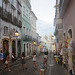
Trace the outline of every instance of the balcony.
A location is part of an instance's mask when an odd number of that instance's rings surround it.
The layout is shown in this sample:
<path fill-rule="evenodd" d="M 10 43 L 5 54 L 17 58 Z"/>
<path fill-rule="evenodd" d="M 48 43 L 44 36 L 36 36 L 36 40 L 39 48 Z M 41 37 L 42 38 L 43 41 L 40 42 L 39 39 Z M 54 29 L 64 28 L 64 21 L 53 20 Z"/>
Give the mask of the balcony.
<path fill-rule="evenodd" d="M 26 36 L 27 35 L 23 34 L 23 41 L 26 41 Z"/>
<path fill-rule="evenodd" d="M 18 19 L 17 18 L 13 16 L 12 22 L 14 25 L 18 25 Z"/>
<path fill-rule="evenodd" d="M 12 15 L 9 11 L 7 14 L 7 18 L 10 23 L 12 20 Z"/>
<path fill-rule="evenodd" d="M 4 3 L 9 3 L 9 0 L 3 0 L 6 2 Z"/>
<path fill-rule="evenodd" d="M 63 18 L 66 10 L 71 0 L 60 0 L 60 7 L 59 8 L 60 18 Z"/>
<path fill-rule="evenodd" d="M 29 41 L 29 38 L 27 34 L 26 37 L 26 41 Z"/>
<path fill-rule="evenodd" d="M 3 9 L 3 12 L 2 19 L 7 21 L 7 13 L 6 9 Z"/>
<path fill-rule="evenodd" d="M 22 23 L 19 19 L 18 25 L 21 29 L 22 26 Z"/>
<path fill-rule="evenodd" d="M 6 21 L 11 23 L 12 19 L 12 14 L 11 13 L 6 11 L 6 9 L 1 10 L 3 9 L 0 7 L 0 17 L 2 17 L 2 19 Z"/>
<path fill-rule="evenodd" d="M 32 36 L 29 36 L 28 40 L 29 38 L 29 41 L 32 41 Z"/>

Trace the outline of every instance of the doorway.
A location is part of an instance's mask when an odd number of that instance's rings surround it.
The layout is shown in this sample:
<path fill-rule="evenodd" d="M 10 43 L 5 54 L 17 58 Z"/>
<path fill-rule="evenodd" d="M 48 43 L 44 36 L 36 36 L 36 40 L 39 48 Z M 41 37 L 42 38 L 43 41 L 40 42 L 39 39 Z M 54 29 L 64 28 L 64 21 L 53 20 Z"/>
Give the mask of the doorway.
<path fill-rule="evenodd" d="M 15 57 L 16 55 L 16 46 L 15 48 L 16 43 L 13 39 L 12 44 L 12 52 L 14 55 Z"/>

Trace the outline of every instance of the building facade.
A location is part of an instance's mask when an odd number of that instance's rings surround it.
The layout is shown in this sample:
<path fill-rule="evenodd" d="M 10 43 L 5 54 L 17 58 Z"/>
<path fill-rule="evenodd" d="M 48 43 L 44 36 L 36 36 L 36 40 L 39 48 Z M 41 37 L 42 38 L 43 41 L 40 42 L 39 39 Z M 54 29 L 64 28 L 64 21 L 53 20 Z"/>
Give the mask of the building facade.
<path fill-rule="evenodd" d="M 56 0 L 56 11 L 58 7 L 59 11 L 58 9 L 59 15 L 59 17 L 62 21 L 63 27 L 62 31 L 63 29 L 63 32 L 61 36 L 63 37 L 62 47 L 63 51 L 63 64 L 65 64 L 67 69 L 68 69 L 69 72 L 73 70 L 75 71 L 75 33 L 74 35 L 75 29 L 75 23 L 74 18 L 75 20 L 75 13 L 74 15 L 75 11 L 74 9 L 75 7 L 75 0 Z M 58 16 L 56 13 L 55 16 Z M 58 5 L 57 3 L 58 1 Z M 57 30 L 56 32 L 58 32 Z M 58 39 L 59 41 L 59 38 Z"/>
<path fill-rule="evenodd" d="M 55 33 L 54 33 L 56 37 L 56 41 L 54 42 L 56 42 L 56 46 L 57 54 L 61 48 L 61 47 L 63 40 L 63 26 L 62 19 L 60 17 L 59 8 L 59 4 L 60 0 L 56 0 L 56 2 L 55 9 L 56 7 L 55 12 L 56 10 L 55 15 L 54 23 L 55 29 Z"/>
<path fill-rule="evenodd" d="M 31 30 L 30 17 L 31 7 L 30 0 L 22 0 L 22 52 L 26 53 L 25 54 L 25 56 L 29 56 L 31 53 L 31 39 L 32 41 L 31 36 Z"/>
<path fill-rule="evenodd" d="M 13 52 L 16 57 L 20 57 L 21 51 L 21 26 L 22 28 L 21 14 L 22 13 L 21 10 L 22 6 L 21 5 L 21 1 L 19 0 L 0 0 L 0 50 L 2 50 L 4 54 L 4 52 L 9 52 L 10 54 L 10 58 L 11 56 L 11 55 Z M 16 37 L 15 34 L 16 30 L 19 34 L 20 35 Z"/>
<path fill-rule="evenodd" d="M 37 18 L 33 11 L 32 10 L 30 14 L 31 26 L 31 31 L 32 41 L 31 46 L 32 44 L 32 51 L 33 53 L 34 49 L 37 49 L 37 37 L 36 28 L 36 24 Z M 35 46 L 36 46 L 36 47 L 35 48 Z"/>
<path fill-rule="evenodd" d="M 75 47 L 75 33 L 74 35 L 75 29 L 75 23 L 74 18 L 75 20 L 75 13 L 74 15 L 75 11 L 74 9 L 75 7 L 75 0 L 60 0 L 60 8 L 59 6 L 60 11 L 59 9 L 60 14 L 60 18 L 64 19 L 63 20 L 63 34 L 65 35 L 63 35 L 65 42 L 65 49 L 67 49 L 68 55 L 66 56 L 68 56 L 67 60 L 68 64 L 68 69 L 69 71 L 73 69 L 75 72 L 75 62 L 74 64 L 75 58 L 75 49 L 74 51 Z"/>
<path fill-rule="evenodd" d="M 32 53 L 34 49 L 35 44 L 33 43 L 36 42 L 36 22 L 37 18 L 31 9 L 31 1 L 29 0 L 23 0 L 22 3 L 22 52 L 26 53 L 25 54 L 25 56 L 30 56 Z"/>

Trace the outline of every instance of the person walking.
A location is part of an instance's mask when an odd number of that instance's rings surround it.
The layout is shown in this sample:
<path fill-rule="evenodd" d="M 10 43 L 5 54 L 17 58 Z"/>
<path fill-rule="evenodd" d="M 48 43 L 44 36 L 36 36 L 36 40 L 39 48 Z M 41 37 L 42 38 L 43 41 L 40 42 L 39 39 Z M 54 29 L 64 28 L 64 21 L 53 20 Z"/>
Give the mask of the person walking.
<path fill-rule="evenodd" d="M 3 54 L 1 49 L 0 58 L 0 65 L 4 64 L 3 63 Z"/>
<path fill-rule="evenodd" d="M 34 51 L 32 55 L 33 58 L 34 68 L 37 69 L 36 60 L 36 52 Z"/>
<path fill-rule="evenodd" d="M 25 58 L 25 55 L 23 51 L 21 55 L 21 57 L 22 67 L 23 71 L 25 69 L 27 69 Z"/>
<path fill-rule="evenodd" d="M 6 58 L 4 70 L 5 69 L 8 67 L 8 71 L 12 71 L 10 69 L 10 60 L 9 53 L 8 51 Z"/>

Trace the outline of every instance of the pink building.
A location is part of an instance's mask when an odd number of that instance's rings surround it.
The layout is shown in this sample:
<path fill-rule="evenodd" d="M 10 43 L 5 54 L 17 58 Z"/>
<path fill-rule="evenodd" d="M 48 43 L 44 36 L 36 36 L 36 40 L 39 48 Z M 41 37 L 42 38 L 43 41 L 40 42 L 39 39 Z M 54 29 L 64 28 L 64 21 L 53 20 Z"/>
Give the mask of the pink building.
<path fill-rule="evenodd" d="M 66 66 L 70 66 L 68 68 L 68 70 L 74 69 L 75 71 L 75 65 L 74 67 L 75 63 L 74 64 L 75 60 L 74 57 L 75 59 L 75 0 L 60 0 L 60 5 L 59 10 L 60 14 L 60 18 L 62 18 L 63 22 L 63 36 L 64 38 L 63 39 L 66 37 L 70 38 L 70 41 L 68 47 L 68 65 Z M 72 46 L 69 45 L 72 44 Z M 71 35 L 71 39 L 70 37 Z"/>

